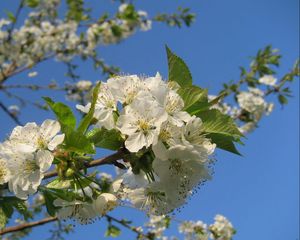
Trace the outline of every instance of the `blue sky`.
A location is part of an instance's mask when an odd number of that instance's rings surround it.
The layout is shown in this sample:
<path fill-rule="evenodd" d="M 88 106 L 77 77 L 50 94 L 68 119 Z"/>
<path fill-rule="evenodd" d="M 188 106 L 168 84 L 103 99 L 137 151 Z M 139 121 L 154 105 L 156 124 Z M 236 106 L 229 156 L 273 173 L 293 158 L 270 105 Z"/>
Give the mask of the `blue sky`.
<path fill-rule="evenodd" d="M 197 19 L 191 28 L 172 29 L 156 22 L 150 32 L 140 32 L 118 45 L 99 48 L 99 52 L 107 62 L 119 66 L 124 73 L 153 75 L 158 71 L 167 78 L 167 65 L 164 44 L 168 44 L 170 48 L 185 60 L 189 66 L 196 84 L 209 89 L 210 93 L 217 93 L 221 88 L 221 84 L 227 81 L 238 79 L 239 73 L 238 66 L 248 66 L 249 57 L 255 54 L 258 49 L 270 44 L 281 50 L 283 57 L 281 66 L 278 72 L 279 78 L 290 68 L 299 54 L 299 4 L 297 0 L 229 0 L 225 1 L 207 0 L 197 1 L 154 0 L 136 1 L 138 7 L 147 11 L 152 15 L 158 12 L 172 12 L 180 5 L 187 6 L 197 13 Z M 211 222 L 215 214 L 223 214 L 231 220 L 237 230 L 236 240 L 270 239 L 274 240 L 299 239 L 299 80 L 292 85 L 293 97 L 284 109 L 277 105 L 273 113 L 261 121 L 258 129 L 246 137 L 245 146 L 238 147 L 243 157 L 236 156 L 222 151 L 217 151 L 216 156 L 215 174 L 212 181 L 207 182 L 180 212 L 176 213 L 176 218 L 200 220 Z M 34 81 L 41 84 L 54 79 L 63 83 L 65 67 L 52 61 L 41 64 L 36 70 L 40 72 Z M 66 239 L 79 240 L 85 237 L 89 239 L 102 239 L 104 229 L 106 225 L 105 221 L 99 221 L 94 224 L 86 226 L 79 226 L 75 229 L 76 233 L 69 235 Z M 52 114 L 27 107 L 22 114 L 23 122 L 34 121 L 41 122 Z M 114 211 L 111 215 L 131 219 L 138 225 L 144 218 L 143 214 L 131 209 L 121 208 Z M 97 80 L 102 79 L 101 75 L 93 70 L 89 63 L 81 63 L 80 70 L 82 79 Z M 0 135 L 2 139 L 11 131 L 15 125 L 0 111 L 1 126 Z M 48 227 L 38 227 L 28 239 L 41 239 Z M 8 81 L 22 83 L 32 81 L 24 74 Z M 91 4 L 106 4 L 108 10 L 118 7 L 109 1 L 90 1 Z M 38 99 L 38 95 L 34 93 L 19 91 L 21 95 L 31 99 Z M 1 1 L 1 8 L 9 9 L 14 7 L 11 1 Z M 64 101 L 62 94 L 44 91 L 42 95 L 50 95 Z M 121 239 L 132 239 L 132 234 L 125 229 Z M 9 104 L 11 100 L 0 94 L 0 100 Z M 171 227 L 170 234 L 175 234 L 175 228 Z"/>

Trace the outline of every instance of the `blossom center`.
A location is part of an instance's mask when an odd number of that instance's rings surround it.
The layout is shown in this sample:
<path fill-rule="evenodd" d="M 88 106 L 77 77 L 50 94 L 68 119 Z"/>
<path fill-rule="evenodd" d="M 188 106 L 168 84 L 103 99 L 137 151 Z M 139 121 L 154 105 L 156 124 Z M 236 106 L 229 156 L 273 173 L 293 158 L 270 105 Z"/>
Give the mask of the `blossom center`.
<path fill-rule="evenodd" d="M 161 140 L 165 142 L 171 138 L 171 133 L 166 129 L 162 129 L 159 135 L 159 137 Z"/>
<path fill-rule="evenodd" d="M 141 119 L 137 121 L 137 124 L 139 128 L 142 132 L 146 133 L 151 129 L 151 125 L 146 121 L 142 119 Z"/>
<path fill-rule="evenodd" d="M 181 172 L 182 168 L 182 161 L 178 159 L 174 158 L 176 159 L 172 159 L 171 162 L 169 169 L 170 170 L 174 170 L 177 174 Z"/>
<path fill-rule="evenodd" d="M 167 100 L 167 103 L 165 109 L 168 114 L 171 114 L 176 112 L 180 110 L 181 108 L 181 107 L 178 100 L 175 98 L 170 98 L 170 96 Z"/>
<path fill-rule="evenodd" d="M 46 140 L 41 137 L 39 137 L 37 141 L 38 148 L 41 149 L 46 149 L 47 147 L 47 142 L 45 141 Z"/>
<path fill-rule="evenodd" d="M 24 165 L 24 172 L 29 173 L 31 173 L 39 169 L 39 167 L 36 163 L 35 161 L 26 161 Z"/>

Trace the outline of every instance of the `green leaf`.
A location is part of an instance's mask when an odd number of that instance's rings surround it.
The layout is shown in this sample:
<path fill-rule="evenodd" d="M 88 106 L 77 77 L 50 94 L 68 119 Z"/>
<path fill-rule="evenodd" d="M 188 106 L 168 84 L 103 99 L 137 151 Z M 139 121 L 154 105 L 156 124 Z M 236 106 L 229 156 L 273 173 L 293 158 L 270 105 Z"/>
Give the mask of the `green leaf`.
<path fill-rule="evenodd" d="M 85 116 L 80 123 L 78 128 L 78 132 L 85 133 L 89 126 L 92 120 L 94 115 L 95 107 L 97 101 L 100 88 L 101 83 L 99 82 L 95 87 L 93 91 L 93 96 L 91 106 L 89 111 Z"/>
<path fill-rule="evenodd" d="M 201 118 L 203 122 L 202 128 L 204 132 L 209 133 L 214 133 L 221 134 L 227 136 L 229 136 L 235 138 L 233 139 L 238 141 L 240 137 L 243 137 L 243 135 L 238 129 L 234 121 L 231 117 L 220 112 L 220 111 L 216 109 L 213 109 L 201 112 L 200 112 L 195 116 L 197 116 Z"/>
<path fill-rule="evenodd" d="M 12 12 L 8 11 L 6 13 L 9 20 L 13 23 L 17 22 L 16 21 L 16 18 Z"/>
<path fill-rule="evenodd" d="M 119 131 L 115 129 L 108 130 L 104 128 L 98 129 L 100 128 L 97 128 L 92 130 L 88 133 L 88 137 L 95 145 L 97 147 L 103 148 L 111 150 L 118 150 L 121 146 L 122 148 L 123 142 L 124 141 L 122 138 Z"/>
<path fill-rule="evenodd" d="M 288 104 L 288 100 L 285 96 L 281 95 L 280 96 L 279 94 L 278 99 L 281 105 L 282 104 L 283 105 Z"/>
<path fill-rule="evenodd" d="M 48 188 L 40 186 L 39 189 L 43 194 L 44 195 L 45 203 L 47 210 L 48 214 L 51 216 L 55 216 L 55 212 L 60 208 L 56 206 L 53 203 L 55 199 L 59 198 L 64 200 L 70 202 L 75 200 L 77 196 L 76 193 L 65 190 L 60 189 Z"/>
<path fill-rule="evenodd" d="M 39 4 L 39 0 L 26 0 L 26 2 L 25 2 L 28 7 L 32 8 L 36 8 Z"/>
<path fill-rule="evenodd" d="M 13 212 L 13 209 L 16 209 L 19 213 L 23 215 L 24 219 L 28 219 L 30 217 L 30 213 L 28 212 L 27 207 L 24 201 L 16 197 L 12 197 L 11 196 L 7 197 L 0 197 L 0 205 L 8 220 L 12 216 Z"/>
<path fill-rule="evenodd" d="M 211 133 L 207 135 L 207 138 L 209 138 L 213 141 L 212 142 L 216 144 L 218 148 L 222 149 L 229 152 L 239 155 L 241 155 L 236 148 L 234 144 L 234 138 L 229 136 L 226 136 L 222 134 L 212 133 Z"/>
<path fill-rule="evenodd" d="M 66 105 L 62 103 L 58 102 L 55 103 L 51 98 L 47 97 L 43 97 L 43 98 L 55 114 L 57 118 L 61 125 L 62 131 L 62 132 L 66 133 L 67 129 L 74 129 L 76 126 L 76 119 L 71 109 Z"/>
<path fill-rule="evenodd" d="M 76 193 L 63 189 L 47 188 L 47 190 L 46 191 L 56 197 L 64 200 L 70 202 L 75 200 L 78 195 Z"/>
<path fill-rule="evenodd" d="M 2 208 L 2 205 L 0 208 L 0 229 L 4 228 L 6 225 L 7 221 L 7 217 Z"/>
<path fill-rule="evenodd" d="M 224 93 L 222 93 L 218 96 L 214 98 L 214 99 L 209 102 L 209 106 L 212 106 L 216 104 L 222 99 L 226 96 L 226 93 L 222 92 Z"/>
<path fill-rule="evenodd" d="M 118 237 L 120 235 L 121 231 L 119 228 L 114 225 L 109 225 L 105 234 L 106 237 Z"/>
<path fill-rule="evenodd" d="M 65 180 L 57 178 L 55 179 L 49 183 L 47 184 L 47 188 L 55 188 L 60 189 L 69 188 L 71 185 L 71 180 Z"/>
<path fill-rule="evenodd" d="M 56 198 L 55 196 L 54 196 L 50 193 L 46 191 L 43 191 L 44 199 L 45 199 L 45 203 L 47 211 L 50 216 L 55 216 L 56 210 L 58 209 L 60 209 L 53 204 L 53 203 Z"/>
<path fill-rule="evenodd" d="M 65 148 L 69 150 L 81 153 L 92 154 L 96 153 L 95 152 L 94 146 L 92 142 L 84 135 L 80 132 L 71 130 L 67 130 L 64 141 L 65 143 Z"/>
<path fill-rule="evenodd" d="M 192 76 L 189 69 L 185 63 L 181 58 L 176 55 L 166 46 L 166 48 L 168 63 L 169 81 L 174 81 L 178 83 L 181 87 L 189 86 L 192 85 Z"/>
<path fill-rule="evenodd" d="M 209 105 L 208 104 L 207 91 L 206 89 L 202 89 L 194 85 L 186 87 L 180 88 L 177 92 L 182 98 L 183 100 L 185 105 L 183 110 L 184 110 L 193 115 L 200 111 L 204 109 L 207 109 Z"/>

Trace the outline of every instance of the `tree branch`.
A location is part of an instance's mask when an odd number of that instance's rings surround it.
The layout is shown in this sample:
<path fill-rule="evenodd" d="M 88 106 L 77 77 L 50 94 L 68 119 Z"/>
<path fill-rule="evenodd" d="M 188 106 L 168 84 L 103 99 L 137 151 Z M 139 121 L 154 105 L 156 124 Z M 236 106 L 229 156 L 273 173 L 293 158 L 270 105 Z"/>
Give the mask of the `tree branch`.
<path fill-rule="evenodd" d="M 21 224 L 16 226 L 8 227 L 4 229 L 0 230 L 0 236 L 3 235 L 14 232 L 21 231 L 25 229 L 39 226 L 52 222 L 59 220 L 57 217 L 49 217 L 41 220 L 36 221 L 28 223 Z M 142 236 L 147 239 L 149 237 L 148 236 L 139 231 L 136 227 L 131 226 L 127 221 L 121 219 L 121 220 L 118 219 L 109 215 L 105 215 L 106 218 L 108 222 L 113 221 L 118 223 L 124 227 L 134 232 L 140 236 Z"/>
<path fill-rule="evenodd" d="M 25 229 L 34 227 L 46 224 L 50 222 L 56 221 L 59 219 L 56 217 L 47 217 L 49 218 L 44 218 L 44 219 L 33 222 L 21 224 L 16 226 L 8 227 L 4 229 L 0 230 L 0 236 L 9 233 L 23 230 Z"/>
<path fill-rule="evenodd" d="M 1 102 L 0 103 L 0 108 L 12 119 L 15 123 L 19 125 L 24 125 L 19 121 L 18 117 L 11 113 L 7 107 Z"/>

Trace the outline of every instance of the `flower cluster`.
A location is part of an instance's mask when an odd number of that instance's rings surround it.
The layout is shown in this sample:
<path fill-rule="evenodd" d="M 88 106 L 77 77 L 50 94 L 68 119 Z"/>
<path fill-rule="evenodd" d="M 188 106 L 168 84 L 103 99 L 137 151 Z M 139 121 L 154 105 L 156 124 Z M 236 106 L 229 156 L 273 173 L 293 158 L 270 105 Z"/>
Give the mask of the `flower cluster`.
<path fill-rule="evenodd" d="M 18 198 L 25 199 L 31 194 L 35 193 L 43 178 L 46 171 L 51 167 L 54 157 L 53 152 L 59 144 L 63 142 L 64 138 L 64 134 L 57 135 L 60 130 L 60 125 L 57 121 L 51 120 L 45 120 L 40 127 L 34 123 L 28 123 L 23 127 L 19 126 L 14 129 L 8 140 L 0 144 L 0 184 L 8 183 L 9 190 L 15 194 Z"/>
<path fill-rule="evenodd" d="M 236 233 L 234 232 L 236 232 L 231 223 L 227 218 L 221 215 L 216 215 L 214 219 L 215 219 L 215 223 L 211 224 L 209 227 L 209 229 L 211 233 L 211 237 L 212 239 L 221 240 L 231 240 L 233 235 Z"/>
<path fill-rule="evenodd" d="M 183 221 L 179 227 L 179 232 L 183 233 L 185 236 L 184 240 L 206 240 L 210 239 L 219 240 L 231 240 L 233 236 L 236 232 L 232 225 L 227 219 L 227 218 L 219 214 L 214 217 L 215 222 L 209 226 L 201 221 L 194 222 L 192 221 Z"/>
<path fill-rule="evenodd" d="M 149 211 L 154 214 L 164 214 L 170 212 L 184 204 L 187 198 L 198 184 L 210 178 L 208 166 L 211 162 L 209 156 L 214 152 L 215 146 L 205 135 L 202 130 L 202 122 L 200 118 L 190 115 L 183 110 L 184 102 L 177 92 L 178 87 L 172 87 L 158 74 L 154 77 L 142 78 L 135 75 L 114 77 L 101 84 L 100 91 L 95 106 L 94 117 L 97 121 L 96 127 L 119 131 L 124 139 L 125 147 L 129 152 L 131 159 L 135 156 L 141 156 L 140 160 L 143 167 L 137 170 L 130 168 L 127 172 L 120 176 L 116 182 L 120 185 L 120 190 L 124 199 L 128 199 L 135 207 Z M 91 102 L 85 106 L 77 105 L 78 109 L 86 113 L 90 110 Z"/>
<path fill-rule="evenodd" d="M 96 23 L 92 24 L 87 28 L 85 33 L 80 30 L 77 22 L 72 20 L 61 20 L 57 18 L 57 8 L 60 3 L 60 0 L 52 0 L 50 1 L 42 0 L 36 10 L 30 13 L 23 26 L 17 29 L 10 30 L 12 22 L 5 19 L 0 19 L 0 64 L 1 72 L 5 75 L 0 77 L 5 77 L 9 72 L 18 67 L 31 66 L 44 59 L 55 56 L 57 60 L 66 61 L 70 61 L 74 56 L 79 55 L 85 57 L 90 56 L 94 56 L 94 50 L 100 44 L 110 44 L 118 42 L 132 35 L 136 30 L 140 29 L 144 31 L 151 29 L 151 20 L 149 20 L 146 12 L 142 11 L 136 11 L 132 5 L 124 4 L 121 5 L 118 12 L 114 18 L 110 19 L 105 19 L 100 23 Z"/>
<path fill-rule="evenodd" d="M 128 37 L 134 33 L 137 29 L 141 29 L 143 31 L 147 31 L 151 29 L 152 22 L 148 18 L 148 14 L 144 11 L 134 11 L 133 5 L 123 3 L 125 4 L 120 5 L 119 10 L 117 14 L 117 19 L 113 19 L 105 22 L 92 24 L 87 31 L 88 47 L 89 49 L 93 49 L 99 42 L 103 44 L 109 44 L 116 43 Z"/>
<path fill-rule="evenodd" d="M 240 114 L 242 114 L 246 116 L 244 117 L 250 120 L 247 123 L 240 127 L 240 131 L 244 133 L 250 132 L 256 125 L 263 115 L 268 115 L 273 111 L 274 105 L 273 103 L 267 103 L 264 98 L 264 92 L 257 88 L 250 88 L 249 86 L 249 91 L 244 91 L 240 92 L 237 96 L 237 100 L 241 110 Z"/>

